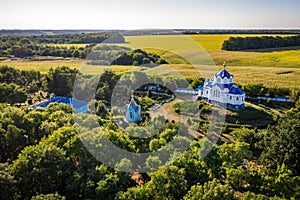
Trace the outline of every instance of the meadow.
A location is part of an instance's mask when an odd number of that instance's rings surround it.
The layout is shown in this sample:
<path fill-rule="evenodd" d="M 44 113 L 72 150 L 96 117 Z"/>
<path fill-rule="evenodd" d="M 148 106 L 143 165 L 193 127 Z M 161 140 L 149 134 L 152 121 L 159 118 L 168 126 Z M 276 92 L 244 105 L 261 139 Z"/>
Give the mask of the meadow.
<path fill-rule="evenodd" d="M 8 66 L 13 67 L 17 69 L 24 70 L 37 70 L 41 72 L 42 74 L 46 74 L 50 68 L 54 68 L 58 66 L 67 66 L 71 68 L 75 68 L 80 70 L 81 73 L 89 75 L 95 75 L 103 73 L 105 69 L 109 69 L 113 71 L 117 74 L 122 74 L 132 70 L 139 70 L 140 68 L 141 67 L 133 66 L 120 66 L 116 65 L 112 66 L 92 65 L 86 65 L 83 60 L 77 59 L 69 59 L 51 60 L 47 60 L 35 61 L 23 59 L 18 59 L 20 60 L 9 60 L 1 61 L 0 64 L 2 66 Z"/>
<path fill-rule="evenodd" d="M 260 36 L 245 34 L 240 35 L 218 34 L 203 34 L 199 35 L 156 35 L 134 36 L 125 36 L 126 43 L 117 45 L 129 47 L 133 49 L 140 48 L 148 52 L 160 55 L 163 59 L 167 60 L 169 64 L 144 70 L 150 75 L 194 77 L 200 76 L 203 73 L 215 72 L 222 68 L 223 61 L 226 61 L 228 70 L 234 75 L 234 79 L 236 83 L 242 85 L 250 83 L 262 83 L 269 87 L 280 87 L 299 88 L 298 80 L 300 79 L 300 49 L 272 49 L 261 52 L 262 51 L 241 52 L 225 51 L 221 50 L 222 42 L 232 36 L 246 37 L 249 36 Z M 77 59 L 59 59 L 57 60 L 42 60 L 38 61 L 26 60 L 10 60 L 0 61 L 0 65 L 6 65 L 25 70 L 34 69 L 46 73 L 50 67 L 64 66 L 80 69 L 85 74 L 97 74 L 102 72 L 107 66 L 94 66 L 90 65 L 82 68 L 84 61 Z M 132 66 L 110 66 L 109 68 L 120 74 L 127 71 L 139 69 L 138 67 Z M 76 45 L 70 44 L 51 44 L 55 46 L 64 46 L 69 47 L 74 46 L 84 48 L 85 44 Z M 196 69 L 189 63 L 194 61 L 196 62 Z M 212 68 L 204 68 L 201 66 L 211 66 Z M 279 35 L 283 37 L 288 35 Z"/>
<path fill-rule="evenodd" d="M 233 74 L 235 82 L 241 85 L 252 83 L 262 83 L 269 87 L 278 87 L 299 88 L 298 80 L 300 79 L 300 49 L 294 49 L 290 50 L 282 49 L 273 49 L 262 52 L 256 52 L 252 51 L 244 52 L 225 51 L 221 50 L 222 42 L 232 36 L 246 37 L 249 36 L 258 36 L 245 34 L 241 35 L 228 35 L 224 34 L 220 35 L 202 35 L 195 35 L 179 36 L 175 35 L 161 36 L 126 36 L 127 45 L 129 47 L 139 48 L 145 46 L 149 46 L 143 49 L 147 51 L 157 53 L 170 63 L 169 65 L 163 65 L 153 69 L 149 69 L 148 73 L 152 75 L 174 76 L 182 75 L 186 77 L 197 77 L 200 71 L 196 69 L 180 56 L 182 52 L 195 51 L 199 51 L 199 43 L 202 48 L 210 57 L 219 70 L 222 68 L 222 64 L 226 61 L 228 70 Z M 189 39 L 190 38 L 198 43 L 195 45 L 185 45 Z M 168 51 L 161 49 L 162 44 L 168 46 Z M 279 35 L 283 37 L 288 35 Z M 182 38 L 186 36 L 186 40 Z M 175 69 L 178 73 L 174 73 Z"/>

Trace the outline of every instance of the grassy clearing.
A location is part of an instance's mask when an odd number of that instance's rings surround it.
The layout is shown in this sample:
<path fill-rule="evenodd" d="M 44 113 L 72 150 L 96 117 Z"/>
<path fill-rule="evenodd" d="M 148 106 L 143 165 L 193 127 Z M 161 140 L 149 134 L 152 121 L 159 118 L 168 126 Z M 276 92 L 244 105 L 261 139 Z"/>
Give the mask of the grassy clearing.
<path fill-rule="evenodd" d="M 230 124 L 249 125 L 253 127 L 259 127 L 264 128 L 269 124 L 270 124 L 274 123 L 273 116 L 274 113 L 272 111 L 258 105 L 246 102 L 245 105 L 247 107 L 241 110 L 237 111 L 226 110 L 226 122 Z"/>

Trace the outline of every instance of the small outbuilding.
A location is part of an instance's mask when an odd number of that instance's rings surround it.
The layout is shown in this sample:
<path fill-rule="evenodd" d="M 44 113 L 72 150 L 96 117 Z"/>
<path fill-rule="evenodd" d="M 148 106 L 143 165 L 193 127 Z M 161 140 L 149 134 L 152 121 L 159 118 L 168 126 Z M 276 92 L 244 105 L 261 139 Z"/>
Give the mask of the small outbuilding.
<path fill-rule="evenodd" d="M 142 117 L 141 119 L 141 106 L 137 104 L 133 97 L 132 97 L 130 102 L 129 103 L 126 107 L 126 121 L 129 122 L 136 122 L 141 121 Z"/>
<path fill-rule="evenodd" d="M 35 108 L 46 108 L 50 103 L 54 103 L 54 102 L 67 104 L 72 106 L 73 109 L 74 107 L 75 113 L 87 113 L 89 109 L 88 108 L 88 103 L 77 99 L 76 98 L 64 97 L 56 96 L 58 97 L 49 98 L 51 99 L 47 101 L 34 106 L 32 107 Z"/>

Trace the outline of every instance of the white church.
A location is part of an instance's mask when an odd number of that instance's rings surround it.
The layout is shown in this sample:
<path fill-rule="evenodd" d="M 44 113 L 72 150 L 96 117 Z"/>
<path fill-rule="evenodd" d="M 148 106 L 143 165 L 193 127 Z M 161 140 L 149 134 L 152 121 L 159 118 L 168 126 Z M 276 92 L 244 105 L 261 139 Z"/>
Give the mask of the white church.
<path fill-rule="evenodd" d="M 209 79 L 204 82 L 204 85 L 197 88 L 198 92 L 198 99 L 203 99 L 210 103 L 214 104 L 218 104 L 226 107 L 232 109 L 239 109 L 244 108 L 245 98 L 245 92 L 241 90 L 238 86 L 233 83 L 233 75 L 230 74 L 226 69 L 226 65 L 224 62 L 223 69 L 214 76 L 213 79 Z"/>

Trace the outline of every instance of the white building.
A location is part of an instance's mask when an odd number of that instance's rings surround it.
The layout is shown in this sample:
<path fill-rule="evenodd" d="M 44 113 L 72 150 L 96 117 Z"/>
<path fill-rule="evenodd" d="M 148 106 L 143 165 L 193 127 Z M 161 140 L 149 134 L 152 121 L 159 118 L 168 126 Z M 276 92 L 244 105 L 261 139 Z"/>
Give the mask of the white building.
<path fill-rule="evenodd" d="M 223 69 L 214 76 L 213 79 L 209 79 L 204 82 L 204 85 L 197 88 L 198 90 L 198 99 L 203 99 L 210 103 L 214 104 L 218 104 L 226 107 L 232 109 L 240 109 L 244 107 L 245 97 L 245 92 L 241 90 L 238 86 L 233 83 L 233 75 L 230 74 L 226 69 L 226 64 L 224 64 Z"/>

